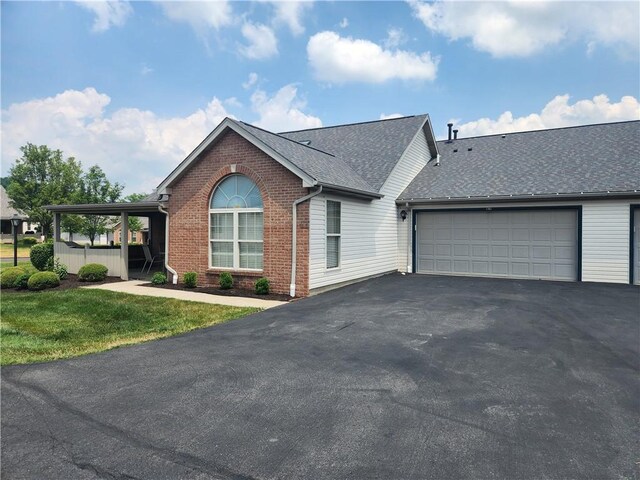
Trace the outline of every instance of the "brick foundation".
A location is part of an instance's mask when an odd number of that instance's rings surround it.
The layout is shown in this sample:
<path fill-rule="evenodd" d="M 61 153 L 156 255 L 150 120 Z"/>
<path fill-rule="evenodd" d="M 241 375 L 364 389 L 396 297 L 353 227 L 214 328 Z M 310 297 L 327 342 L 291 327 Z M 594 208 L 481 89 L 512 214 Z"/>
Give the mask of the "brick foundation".
<path fill-rule="evenodd" d="M 262 196 L 264 208 L 264 264 L 262 273 L 231 271 L 236 285 L 245 288 L 253 288 L 255 281 L 263 276 L 269 279 L 272 292 L 288 294 L 291 268 L 291 229 L 293 201 L 309 193 L 308 189 L 302 187 L 302 180 L 239 135 L 232 131 L 227 131 L 209 151 L 205 152 L 173 186 L 168 204 L 169 216 L 169 265 L 177 271 L 181 279 L 186 271 L 197 271 L 199 285 L 217 285 L 220 271 L 209 267 L 209 203 L 212 192 L 220 181 L 234 172 L 245 175 L 256 183 Z M 296 296 L 308 296 L 309 204 L 306 202 L 298 206 Z"/>

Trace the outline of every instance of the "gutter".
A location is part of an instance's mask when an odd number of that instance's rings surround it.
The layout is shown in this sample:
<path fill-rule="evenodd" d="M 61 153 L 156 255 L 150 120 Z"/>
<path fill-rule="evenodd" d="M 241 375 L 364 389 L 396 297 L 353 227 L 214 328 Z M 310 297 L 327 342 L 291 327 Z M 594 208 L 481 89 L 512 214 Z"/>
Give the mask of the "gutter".
<path fill-rule="evenodd" d="M 292 205 L 292 255 L 290 289 L 290 296 L 295 298 L 296 288 L 296 272 L 297 250 L 297 206 L 302 203 L 320 194 L 324 188 L 321 184 L 317 190 L 294 201 Z"/>
<path fill-rule="evenodd" d="M 380 199 L 385 196 L 379 193 L 366 191 L 345 187 L 334 185 L 323 182 L 317 182 L 317 185 L 323 187 L 328 191 L 330 191 L 345 194 L 349 194 L 356 197 L 360 197 L 370 199 Z"/>
<path fill-rule="evenodd" d="M 158 205 L 158 211 L 166 215 L 165 228 L 165 252 L 164 265 L 167 271 L 171 272 L 173 274 L 172 283 L 175 285 L 178 281 L 178 275 L 176 271 L 168 264 L 169 254 L 169 212 L 163 209 L 162 205 Z"/>
<path fill-rule="evenodd" d="M 575 200 L 587 198 L 592 199 L 619 198 L 635 198 L 640 194 L 640 190 L 632 190 L 613 192 L 609 191 L 603 192 L 584 192 L 545 194 L 496 195 L 457 197 L 440 197 L 418 198 L 400 198 L 395 201 L 399 205 L 404 204 L 408 205 L 425 204 L 466 203 L 516 201 L 525 201 L 538 200 L 542 201 L 565 200 Z"/>

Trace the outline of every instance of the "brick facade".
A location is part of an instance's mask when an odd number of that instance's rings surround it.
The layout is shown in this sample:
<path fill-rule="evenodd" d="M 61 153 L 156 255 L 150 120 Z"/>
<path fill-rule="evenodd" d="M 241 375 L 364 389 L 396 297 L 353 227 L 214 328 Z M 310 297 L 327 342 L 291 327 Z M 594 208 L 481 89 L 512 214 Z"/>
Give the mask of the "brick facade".
<path fill-rule="evenodd" d="M 169 227 L 169 265 L 175 269 L 181 278 L 187 270 L 197 272 L 199 285 L 218 285 L 219 274 L 222 270 L 209 268 L 209 203 L 212 192 L 221 180 L 234 172 L 245 175 L 256 183 L 262 196 L 264 208 L 264 264 L 262 273 L 231 271 L 236 285 L 245 288 L 253 288 L 256 280 L 263 276 L 269 279 L 272 292 L 288 294 L 291 268 L 292 216 L 292 202 L 310 192 L 302 186 L 302 180 L 252 144 L 233 131 L 227 131 L 209 151 L 205 152 L 173 186 L 168 205 L 170 222 Z M 309 203 L 305 202 L 298 206 L 296 296 L 308 295 Z"/>

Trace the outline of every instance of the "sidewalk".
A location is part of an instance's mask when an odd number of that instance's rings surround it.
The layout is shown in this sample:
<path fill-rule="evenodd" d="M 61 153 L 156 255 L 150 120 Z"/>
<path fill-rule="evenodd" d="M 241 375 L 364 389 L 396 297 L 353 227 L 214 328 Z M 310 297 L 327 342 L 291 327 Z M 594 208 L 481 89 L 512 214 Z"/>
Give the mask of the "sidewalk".
<path fill-rule="evenodd" d="M 84 287 L 81 288 L 99 289 L 138 295 L 168 298 L 174 298 L 180 300 L 193 301 L 205 303 L 243 307 L 252 307 L 256 308 L 267 309 L 288 303 L 286 302 L 271 300 L 267 300 L 245 297 L 224 296 L 178 290 L 173 290 L 141 286 L 150 282 L 136 280 Z"/>

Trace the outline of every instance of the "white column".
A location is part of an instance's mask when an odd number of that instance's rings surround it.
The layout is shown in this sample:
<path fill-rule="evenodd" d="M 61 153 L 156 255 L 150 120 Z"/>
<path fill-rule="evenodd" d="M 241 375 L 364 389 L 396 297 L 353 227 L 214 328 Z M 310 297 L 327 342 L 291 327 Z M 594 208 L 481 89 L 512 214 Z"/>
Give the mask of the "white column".
<path fill-rule="evenodd" d="M 128 213 L 122 211 L 121 216 L 121 271 L 121 279 L 128 280 L 128 235 L 129 231 L 128 222 Z"/>

